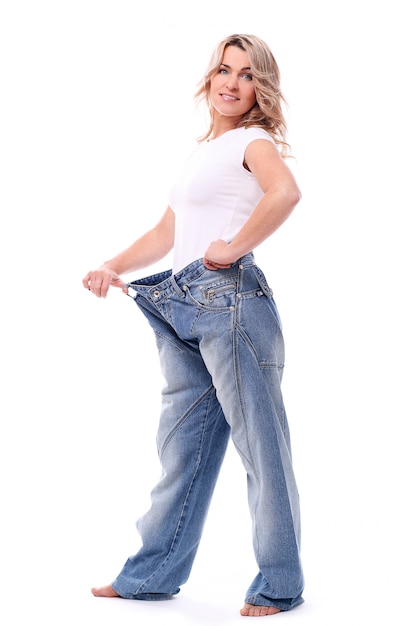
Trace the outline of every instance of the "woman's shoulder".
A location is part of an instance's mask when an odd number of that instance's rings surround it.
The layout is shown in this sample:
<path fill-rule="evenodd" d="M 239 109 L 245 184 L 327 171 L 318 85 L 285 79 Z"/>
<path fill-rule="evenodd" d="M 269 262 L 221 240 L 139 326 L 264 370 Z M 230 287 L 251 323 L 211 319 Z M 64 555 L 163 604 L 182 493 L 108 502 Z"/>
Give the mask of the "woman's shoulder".
<path fill-rule="evenodd" d="M 246 140 L 251 141 L 255 139 L 266 139 L 274 143 L 275 143 L 274 139 L 268 131 L 261 127 L 252 126 L 250 127 L 246 127 L 242 128 L 242 135 Z"/>

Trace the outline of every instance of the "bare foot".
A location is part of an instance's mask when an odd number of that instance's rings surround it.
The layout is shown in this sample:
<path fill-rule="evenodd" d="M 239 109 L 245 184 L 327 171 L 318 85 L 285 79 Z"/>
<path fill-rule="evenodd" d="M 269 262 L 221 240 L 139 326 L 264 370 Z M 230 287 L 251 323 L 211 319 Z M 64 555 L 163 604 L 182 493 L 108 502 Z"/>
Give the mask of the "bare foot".
<path fill-rule="evenodd" d="M 92 588 L 92 592 L 94 596 L 99 597 L 110 597 L 108 598 L 117 597 L 121 597 L 111 586 L 111 585 L 101 587 L 97 588 Z"/>
<path fill-rule="evenodd" d="M 266 616 L 276 614 L 282 611 L 281 609 L 271 606 L 259 606 L 246 603 L 239 613 L 243 616 Z"/>

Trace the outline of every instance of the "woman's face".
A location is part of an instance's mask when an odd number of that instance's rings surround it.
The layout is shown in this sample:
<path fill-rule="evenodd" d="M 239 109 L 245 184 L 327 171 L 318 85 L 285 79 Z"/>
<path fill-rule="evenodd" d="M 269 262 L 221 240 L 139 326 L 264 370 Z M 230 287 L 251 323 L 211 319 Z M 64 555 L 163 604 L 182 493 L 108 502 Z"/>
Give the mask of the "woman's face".
<path fill-rule="evenodd" d="M 242 117 L 252 108 L 256 101 L 256 96 L 248 56 L 246 52 L 237 46 L 230 45 L 225 49 L 221 65 L 217 73 L 211 78 L 210 91 L 210 96 L 211 102 L 214 108 L 220 115 L 230 117 Z"/>

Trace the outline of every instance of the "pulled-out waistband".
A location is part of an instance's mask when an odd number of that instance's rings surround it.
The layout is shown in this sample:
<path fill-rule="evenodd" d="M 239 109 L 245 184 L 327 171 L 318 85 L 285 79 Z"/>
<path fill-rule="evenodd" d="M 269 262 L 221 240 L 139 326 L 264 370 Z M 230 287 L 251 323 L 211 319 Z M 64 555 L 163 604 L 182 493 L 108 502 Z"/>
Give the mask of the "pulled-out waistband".
<path fill-rule="evenodd" d="M 216 270 L 209 270 L 204 264 L 202 258 L 194 261 L 175 274 L 172 274 L 172 270 L 168 270 L 161 272 L 142 278 L 127 283 L 128 290 L 128 295 L 135 298 L 139 292 L 148 292 L 157 288 L 159 297 L 162 293 L 166 294 L 175 291 L 178 293 L 183 293 L 183 287 L 191 282 L 196 281 L 204 272 L 212 272 L 213 276 L 219 273 L 228 273 L 254 265 L 254 253 L 250 252 L 239 259 L 228 268 Z M 129 293 L 129 288 L 133 289 L 133 293 Z"/>

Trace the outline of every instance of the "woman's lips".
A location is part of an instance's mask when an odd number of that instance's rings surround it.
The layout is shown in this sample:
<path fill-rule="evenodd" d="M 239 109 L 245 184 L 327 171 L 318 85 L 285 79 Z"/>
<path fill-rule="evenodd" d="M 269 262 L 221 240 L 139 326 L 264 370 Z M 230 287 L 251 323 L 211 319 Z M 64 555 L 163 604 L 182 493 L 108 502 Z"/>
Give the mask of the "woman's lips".
<path fill-rule="evenodd" d="M 224 93 L 220 93 L 221 97 L 226 101 L 234 101 L 238 100 L 238 98 L 229 94 Z"/>

